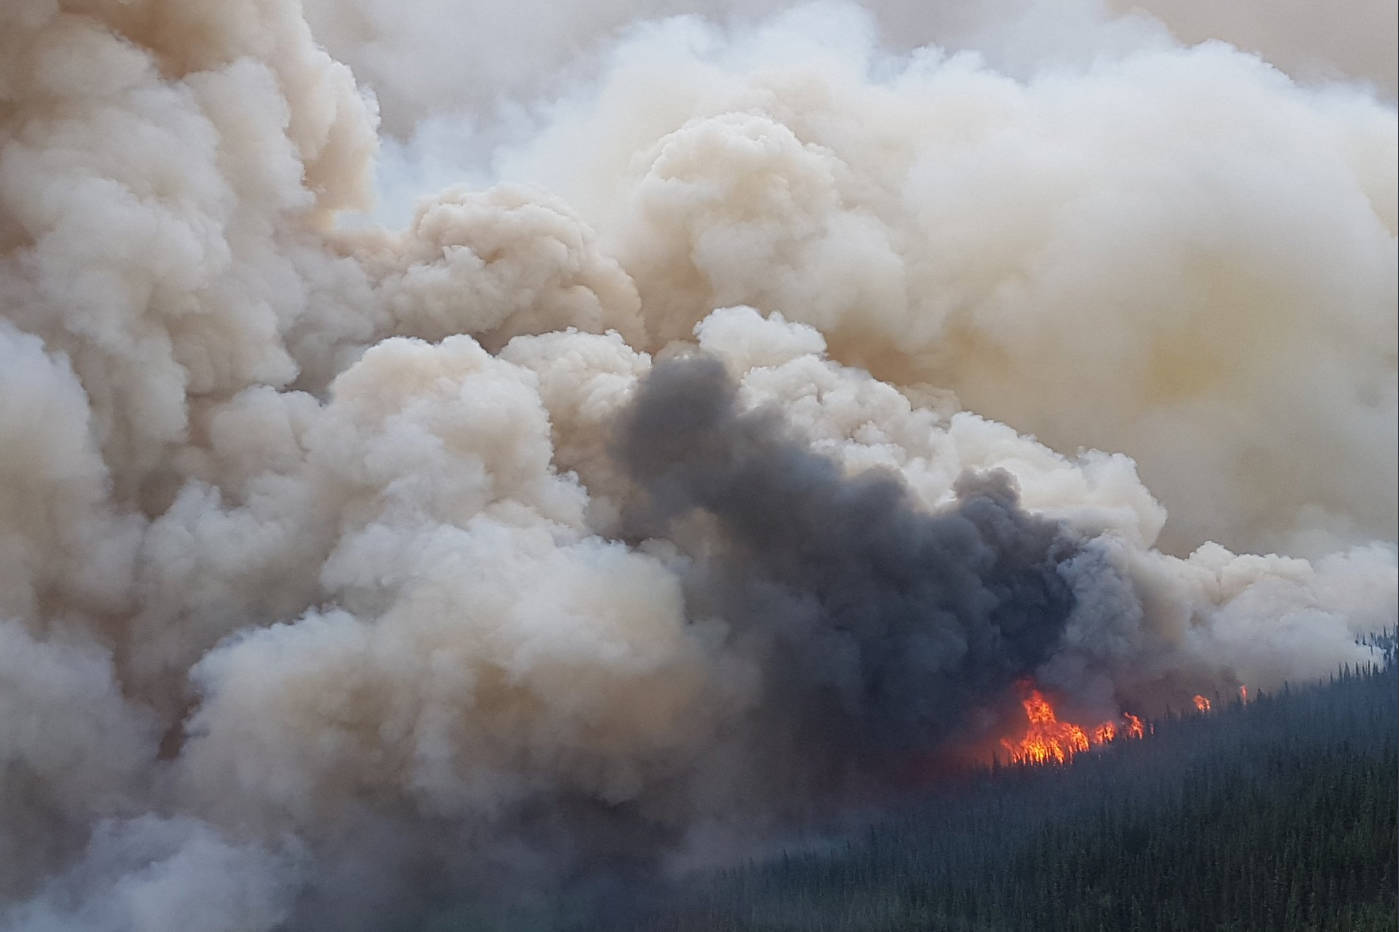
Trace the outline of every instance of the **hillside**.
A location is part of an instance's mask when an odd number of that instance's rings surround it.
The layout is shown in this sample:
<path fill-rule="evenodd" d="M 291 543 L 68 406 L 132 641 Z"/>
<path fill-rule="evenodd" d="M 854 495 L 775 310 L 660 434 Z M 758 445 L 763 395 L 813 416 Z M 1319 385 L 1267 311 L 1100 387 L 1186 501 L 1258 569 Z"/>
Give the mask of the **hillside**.
<path fill-rule="evenodd" d="M 634 929 L 706 932 L 729 929 L 840 932 L 887 930 L 1203 930 L 1395 930 L 1397 767 L 1396 669 L 1391 655 L 1382 665 L 1340 671 L 1330 681 L 1258 696 L 1248 704 L 1219 702 L 1209 715 L 1173 715 L 1156 722 L 1154 736 L 1080 756 L 1067 766 L 998 768 L 943 788 L 898 818 L 878 821 L 857 835 L 789 851 L 775 860 L 688 881 L 666 905 L 633 922 Z"/>

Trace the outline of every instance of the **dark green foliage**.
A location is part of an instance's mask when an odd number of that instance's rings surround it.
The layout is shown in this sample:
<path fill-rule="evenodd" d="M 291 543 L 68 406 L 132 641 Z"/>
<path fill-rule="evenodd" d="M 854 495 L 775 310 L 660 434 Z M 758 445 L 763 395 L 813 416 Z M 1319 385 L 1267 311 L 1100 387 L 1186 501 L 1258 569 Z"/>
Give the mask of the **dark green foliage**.
<path fill-rule="evenodd" d="M 1217 696 L 1211 715 L 1173 715 L 1157 721 L 1148 740 L 1120 742 L 1061 766 L 999 768 L 939 780 L 937 791 L 855 829 L 832 832 L 760 863 L 682 878 L 672 885 L 604 872 L 566 893 L 533 889 L 496 904 L 451 908 L 414 932 L 793 932 L 1117 932 L 1121 930 L 1181 930 L 1185 932 L 1269 932 L 1273 930 L 1395 932 L 1399 876 L 1399 677 L 1392 634 L 1373 643 L 1377 664 L 1342 668 L 1328 682 L 1257 695 L 1247 706 Z"/>
<path fill-rule="evenodd" d="M 1159 720 L 1149 741 L 1120 743 L 1065 767 L 1007 768 L 962 780 L 892 821 L 880 821 L 855 837 L 789 852 L 777 859 L 685 883 L 668 904 L 627 925 L 654 932 L 920 930 L 1220 930 L 1394 930 L 1399 863 L 1398 680 L 1390 648 L 1382 666 L 1342 669 L 1330 683 L 1261 695 L 1246 706 L 1217 702 L 1213 714 Z"/>

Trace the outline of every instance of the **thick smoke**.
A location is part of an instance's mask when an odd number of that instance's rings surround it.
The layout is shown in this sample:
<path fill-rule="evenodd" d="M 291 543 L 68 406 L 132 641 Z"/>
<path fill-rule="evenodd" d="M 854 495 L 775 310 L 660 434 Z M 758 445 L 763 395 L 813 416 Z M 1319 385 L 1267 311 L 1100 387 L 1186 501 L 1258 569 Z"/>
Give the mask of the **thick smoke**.
<path fill-rule="evenodd" d="M 1394 534 L 1397 509 L 1394 276 L 1396 130 L 1393 109 L 1345 89 L 1300 87 L 1263 62 L 1218 44 L 1105 53 L 1088 66 L 1057 66 L 1020 81 L 990 69 L 976 56 L 928 52 L 890 61 L 865 18 L 845 8 L 816 7 L 736 37 L 690 22 L 667 23 L 617 49 L 596 89 L 558 108 L 540 138 L 501 158 L 506 171 L 558 190 L 600 226 L 600 237 L 635 279 L 654 343 L 684 338 L 715 307 L 744 304 L 816 326 L 834 358 L 900 385 L 927 384 L 953 394 L 959 406 L 1015 426 L 1063 452 L 1086 447 L 1127 452 L 1171 511 L 1160 544 L 1182 556 L 1207 539 L 1240 549 L 1284 548 L 1313 555 Z"/>
<path fill-rule="evenodd" d="M 829 773 L 843 759 L 926 748 L 960 725 L 975 701 L 995 695 L 1045 662 L 1062 635 L 1076 596 L 1066 576 L 1082 546 L 1061 524 L 1030 516 L 1020 509 L 1008 473 L 959 477 L 954 506 L 924 514 L 893 471 L 873 469 L 848 478 L 833 460 L 811 452 L 805 439 L 790 434 L 776 410 L 741 411 L 730 376 L 716 359 L 694 358 L 662 362 L 648 375 L 624 420 L 618 450 L 629 471 L 647 490 L 639 523 L 648 536 L 682 540 L 702 556 L 687 578 L 690 611 L 727 619 L 739 649 L 757 655 L 764 691 L 761 704 L 781 706 L 777 728 L 760 736 L 761 748 L 790 740 L 813 774 Z M 713 519 L 714 539 L 699 541 L 672 527 L 696 510 Z M 836 745 L 839 754 L 823 755 L 823 745 Z"/>
<path fill-rule="evenodd" d="M 322 49 L 294 0 L 12 0 L 0 6 L 0 890 L 0 929 L 382 928 L 552 877 L 584 886 L 669 864 L 721 859 L 832 799 L 879 799 L 906 762 L 996 737 L 1011 682 L 1025 673 L 1086 713 L 1152 712 L 1198 691 L 1273 687 L 1367 657 L 1355 636 L 1396 622 L 1396 117 L 1393 103 L 1358 84 L 1302 84 L 1328 60 L 1344 78 L 1356 36 L 1310 50 L 1292 34 L 1226 34 L 1293 73 L 1220 43 L 1181 48 L 1167 30 L 1219 32 L 1183 3 L 1128 17 L 1073 3 L 1049 18 L 1038 4 L 822 6 L 634 23 L 679 5 L 580 4 L 549 17 L 436 2 L 388 19 L 381 4 L 307 5 L 355 72 Z M 396 152 L 439 174 L 504 181 L 432 194 L 401 230 L 370 222 L 380 105 Z M 523 24 L 548 40 L 547 68 L 490 36 Z M 499 55 L 476 57 L 450 41 L 465 30 Z M 388 161 L 380 195 L 416 184 Z"/>
<path fill-rule="evenodd" d="M 338 59 L 351 65 L 359 79 L 373 87 L 383 110 L 385 131 L 401 138 L 427 126 L 444 141 L 472 144 L 525 118 L 529 98 L 591 72 L 591 59 L 607 42 L 640 20 L 697 13 L 742 29 L 791 5 L 775 0 L 712 0 L 704 5 L 674 0 L 593 0 L 561 6 L 542 0 L 526 0 L 506 5 L 463 0 L 308 0 L 305 11 L 316 35 Z M 1395 8 L 1382 0 L 1349 0 L 1341 16 L 1328 7 L 1301 0 L 1252 0 L 1223 4 L 1194 0 L 1110 0 L 986 0 L 973 4 L 944 0 L 870 0 L 862 6 L 872 14 L 885 47 L 901 52 L 927 45 L 978 51 L 1000 71 L 1028 71 L 1052 62 L 1069 62 L 1105 51 L 1118 52 L 1148 44 L 1169 45 L 1172 32 L 1190 44 L 1220 38 L 1301 78 L 1348 79 L 1372 83 L 1392 100 L 1396 89 Z M 452 126 L 433 118 L 451 112 Z"/>

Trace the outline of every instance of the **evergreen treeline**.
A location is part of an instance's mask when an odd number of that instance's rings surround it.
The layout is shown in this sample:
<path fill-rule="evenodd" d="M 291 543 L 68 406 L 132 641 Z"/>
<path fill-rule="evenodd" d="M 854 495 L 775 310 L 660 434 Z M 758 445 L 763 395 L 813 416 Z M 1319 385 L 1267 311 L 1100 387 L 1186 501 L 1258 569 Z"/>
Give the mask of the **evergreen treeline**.
<path fill-rule="evenodd" d="M 1399 685 L 1391 638 L 1377 644 L 1377 664 L 1343 669 L 1329 682 L 1255 697 L 1250 703 L 1216 701 L 1213 713 L 1172 715 L 1155 723 L 1155 736 L 1080 756 L 1067 766 L 1002 768 L 964 779 L 892 821 L 881 821 L 853 837 L 686 883 L 665 906 L 627 924 L 648 932 L 939 930 L 1239 930 L 1394 930 L 1399 861 Z"/>

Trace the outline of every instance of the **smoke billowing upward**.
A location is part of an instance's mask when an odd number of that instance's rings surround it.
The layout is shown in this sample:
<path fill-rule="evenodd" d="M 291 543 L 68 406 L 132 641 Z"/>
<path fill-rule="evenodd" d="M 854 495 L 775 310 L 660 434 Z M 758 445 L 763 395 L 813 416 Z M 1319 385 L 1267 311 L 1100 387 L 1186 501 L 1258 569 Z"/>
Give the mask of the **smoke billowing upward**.
<path fill-rule="evenodd" d="M 619 452 L 629 471 L 647 490 L 639 523 L 651 537 L 670 537 L 669 526 L 695 509 L 713 518 L 715 539 L 702 541 L 698 566 L 687 575 L 690 610 L 729 620 L 734 641 L 760 656 L 764 705 L 781 707 L 757 748 L 792 742 L 814 773 L 829 773 L 868 754 L 906 754 L 947 736 L 976 700 L 990 698 L 1046 661 L 1073 607 L 1074 593 L 1063 575 L 1080 546 L 1066 527 L 1022 512 L 1008 474 L 965 475 L 956 484 L 956 503 L 932 515 L 921 510 L 893 471 L 875 469 L 850 477 L 788 429 L 775 409 L 740 410 L 731 377 L 717 360 L 702 357 L 660 362 L 640 386 L 634 406 L 624 413 Z"/>
<path fill-rule="evenodd" d="M 724 859 L 832 800 L 878 801 L 905 759 L 999 737 L 997 711 L 1018 676 L 1095 715 L 1152 711 L 1201 691 L 1273 687 L 1363 656 L 1355 635 L 1396 623 L 1396 114 L 1371 0 L 1317 46 L 1298 30 L 1253 30 L 1267 4 L 1233 4 L 1228 22 L 1177 0 L 1125 15 L 1096 3 L 713 5 L 637 1 L 491 8 L 452 1 L 306 3 L 242 0 L 12 1 L 0 7 L 0 930 L 375 928 L 551 878 L 577 883 Z M 533 56 L 501 39 L 525 20 Z"/>

